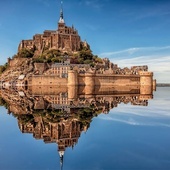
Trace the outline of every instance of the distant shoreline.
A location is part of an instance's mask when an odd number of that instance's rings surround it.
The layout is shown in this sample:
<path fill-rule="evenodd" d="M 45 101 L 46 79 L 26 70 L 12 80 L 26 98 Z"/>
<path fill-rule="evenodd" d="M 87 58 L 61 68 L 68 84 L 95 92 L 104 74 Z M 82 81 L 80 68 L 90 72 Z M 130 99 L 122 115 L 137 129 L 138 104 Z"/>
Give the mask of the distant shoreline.
<path fill-rule="evenodd" d="M 156 86 L 159 87 L 170 87 L 170 83 L 157 83 Z"/>

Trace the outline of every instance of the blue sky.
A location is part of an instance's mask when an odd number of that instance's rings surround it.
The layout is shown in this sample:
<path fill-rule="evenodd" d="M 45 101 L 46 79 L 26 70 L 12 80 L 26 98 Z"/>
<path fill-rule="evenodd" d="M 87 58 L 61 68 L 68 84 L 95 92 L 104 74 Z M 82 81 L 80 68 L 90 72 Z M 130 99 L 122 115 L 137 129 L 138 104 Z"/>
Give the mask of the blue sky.
<path fill-rule="evenodd" d="M 158 82 L 163 82 L 170 83 L 170 13 L 170 0 L 64 0 L 63 4 L 64 6 L 64 18 L 67 25 L 70 26 L 74 25 L 77 30 L 78 30 L 82 40 L 86 40 L 91 46 L 93 53 L 98 55 L 101 57 L 107 57 L 114 63 L 122 67 L 137 65 L 148 65 L 150 71 L 153 71 Z M 57 23 L 59 19 L 60 5 L 60 0 L 6 0 L 4 1 L 0 1 L 0 64 L 4 64 L 7 60 L 8 57 L 12 57 L 17 51 L 19 42 L 23 39 L 31 39 L 34 34 L 41 33 L 45 30 L 53 30 L 57 29 Z"/>

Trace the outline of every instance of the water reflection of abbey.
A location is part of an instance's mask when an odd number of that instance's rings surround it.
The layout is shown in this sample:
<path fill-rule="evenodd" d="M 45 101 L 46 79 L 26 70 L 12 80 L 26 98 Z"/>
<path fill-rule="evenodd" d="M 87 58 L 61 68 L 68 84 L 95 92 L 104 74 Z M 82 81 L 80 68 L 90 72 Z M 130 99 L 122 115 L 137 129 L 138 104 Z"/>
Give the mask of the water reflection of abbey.
<path fill-rule="evenodd" d="M 77 87 L 73 86 L 69 87 L 43 86 L 35 87 L 31 86 L 24 89 L 1 89 L 1 105 L 5 105 L 7 108 L 9 113 L 11 113 L 18 119 L 18 123 L 20 130 L 24 133 L 31 133 L 35 139 L 43 139 L 45 143 L 58 143 L 58 149 L 59 153 L 62 163 L 64 152 L 67 147 L 74 147 L 83 131 L 87 131 L 89 127 L 93 117 L 99 114 L 104 113 L 108 113 L 112 108 L 116 107 L 121 103 L 130 103 L 133 105 L 138 105 L 147 106 L 148 100 L 152 98 L 152 94 L 148 94 L 146 95 L 140 94 L 140 89 L 133 87 L 116 87 L 119 89 L 108 87 L 101 87 L 95 86 L 93 91 L 94 92 L 90 94 L 86 86 L 79 86 Z"/>

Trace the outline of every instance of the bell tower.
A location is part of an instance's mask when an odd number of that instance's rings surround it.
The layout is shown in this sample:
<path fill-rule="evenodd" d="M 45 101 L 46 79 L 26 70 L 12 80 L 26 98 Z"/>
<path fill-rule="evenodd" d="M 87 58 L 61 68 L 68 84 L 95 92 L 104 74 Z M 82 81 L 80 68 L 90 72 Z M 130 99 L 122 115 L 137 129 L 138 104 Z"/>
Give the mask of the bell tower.
<path fill-rule="evenodd" d="M 58 30 L 63 30 L 65 26 L 65 24 L 63 12 L 63 1 L 61 1 L 61 5 L 60 16 L 58 24 Z"/>

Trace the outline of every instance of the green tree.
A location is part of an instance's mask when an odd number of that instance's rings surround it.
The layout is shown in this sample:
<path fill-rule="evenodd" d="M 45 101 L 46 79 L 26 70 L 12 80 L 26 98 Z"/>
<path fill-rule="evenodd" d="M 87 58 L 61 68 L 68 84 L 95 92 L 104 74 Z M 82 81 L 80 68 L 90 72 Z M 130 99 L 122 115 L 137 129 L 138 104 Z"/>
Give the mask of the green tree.
<path fill-rule="evenodd" d="M 26 48 L 22 49 L 19 51 L 17 56 L 20 58 L 32 58 L 34 54 L 33 50 L 25 49 Z"/>
<path fill-rule="evenodd" d="M 0 74 L 2 74 L 8 67 L 8 63 L 7 63 L 3 65 L 0 65 Z"/>

